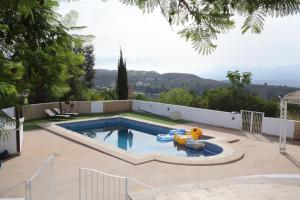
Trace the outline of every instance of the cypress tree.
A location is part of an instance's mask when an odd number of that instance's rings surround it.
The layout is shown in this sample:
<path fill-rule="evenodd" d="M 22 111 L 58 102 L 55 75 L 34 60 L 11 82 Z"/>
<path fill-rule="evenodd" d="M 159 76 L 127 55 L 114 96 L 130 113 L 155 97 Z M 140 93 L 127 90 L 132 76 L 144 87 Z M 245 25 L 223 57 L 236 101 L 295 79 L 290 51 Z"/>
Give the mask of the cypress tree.
<path fill-rule="evenodd" d="M 92 88 L 94 84 L 93 79 L 94 81 L 95 76 L 95 72 L 94 68 L 93 68 L 95 64 L 94 49 L 93 45 L 88 45 L 83 47 L 83 52 L 85 56 L 85 62 L 82 66 L 82 67 L 85 72 L 84 79 L 84 83 L 88 88 Z"/>
<path fill-rule="evenodd" d="M 120 48 L 120 57 L 118 61 L 118 72 L 116 85 L 116 89 L 117 95 L 119 100 L 124 100 L 128 99 L 128 84 L 127 75 L 126 62 L 127 61 L 123 60 L 122 51 Z"/>

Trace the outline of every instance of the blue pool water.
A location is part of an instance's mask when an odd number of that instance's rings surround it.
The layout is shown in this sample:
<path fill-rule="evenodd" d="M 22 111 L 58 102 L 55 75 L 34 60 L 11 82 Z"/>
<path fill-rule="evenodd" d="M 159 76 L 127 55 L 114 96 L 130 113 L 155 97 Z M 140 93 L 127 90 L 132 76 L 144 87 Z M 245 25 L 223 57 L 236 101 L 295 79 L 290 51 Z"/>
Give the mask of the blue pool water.
<path fill-rule="evenodd" d="M 79 122 L 63 123 L 58 125 L 62 127 L 92 138 L 96 141 L 100 143 L 105 143 L 118 148 L 137 154 L 144 154 L 156 152 L 169 155 L 185 157 L 189 157 L 212 156 L 220 153 L 223 151 L 222 147 L 212 143 L 206 142 L 205 148 L 198 150 L 189 149 L 183 146 L 177 144 L 173 142 L 160 142 L 156 140 L 156 135 L 160 133 L 166 133 L 170 130 L 169 128 L 146 123 L 122 118 L 110 118 L 112 119 L 107 119 L 84 121 Z M 209 140 L 209 137 L 205 137 L 201 139 Z"/>

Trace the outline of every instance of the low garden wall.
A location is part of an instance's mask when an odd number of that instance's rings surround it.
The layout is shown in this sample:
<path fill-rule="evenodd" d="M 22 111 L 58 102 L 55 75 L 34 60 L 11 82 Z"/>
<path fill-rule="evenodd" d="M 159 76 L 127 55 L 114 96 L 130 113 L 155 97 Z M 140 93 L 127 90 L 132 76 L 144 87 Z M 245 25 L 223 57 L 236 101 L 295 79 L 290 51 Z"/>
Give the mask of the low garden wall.
<path fill-rule="evenodd" d="M 102 113 L 125 112 L 133 111 L 138 112 L 149 113 L 166 117 L 170 117 L 176 113 L 177 117 L 184 120 L 215 126 L 239 130 L 241 130 L 242 121 L 240 113 L 235 113 L 218 111 L 198 108 L 167 104 L 162 103 L 133 100 L 117 100 L 113 101 L 74 101 L 69 104 L 62 103 L 63 110 L 67 112 L 76 112 L 81 114 L 94 113 Z M 40 119 L 47 117 L 44 109 L 51 109 L 55 107 L 59 108 L 59 102 L 52 102 L 50 103 L 33 104 L 24 106 L 23 111 L 23 115 L 26 121 Z M 265 134 L 275 136 L 279 136 L 280 126 L 280 119 L 265 117 L 263 119 L 262 132 Z M 297 135 L 295 127 L 297 123 L 293 120 L 287 120 L 287 138 L 293 138 Z M 14 108 L 8 108 L 3 110 L 11 116 L 14 117 Z M 0 146 L 3 146 L 1 142 Z"/>
<path fill-rule="evenodd" d="M 30 120 L 34 120 L 44 118 L 48 117 L 47 116 L 45 109 L 50 109 L 55 108 L 53 107 L 59 108 L 59 102 L 52 102 L 48 103 L 32 104 L 23 106 L 23 117 L 24 115 L 26 121 Z M 91 102 L 87 101 L 74 101 L 69 104 L 65 104 L 64 102 L 60 103 L 62 104 L 62 109 L 66 112 L 76 112 L 82 114 L 87 113 L 91 113 Z"/>
<path fill-rule="evenodd" d="M 61 102 L 63 111 L 68 112 L 73 112 L 82 114 L 95 113 L 101 113 L 122 112 L 126 112 L 131 111 L 131 101 L 129 100 L 116 100 L 114 101 L 73 101 L 69 104 L 64 103 L 66 102 Z M 51 102 L 49 103 L 45 103 L 26 105 L 23 108 L 23 117 L 24 115 L 26 121 L 30 120 L 34 120 L 44 118 L 48 117 L 47 116 L 45 109 L 59 108 L 59 102 Z"/>
<path fill-rule="evenodd" d="M 241 114 L 237 113 L 237 114 L 233 113 L 197 108 L 175 105 L 161 103 L 141 101 L 133 100 L 132 106 L 132 110 L 136 112 L 147 112 L 162 116 L 170 117 L 173 112 L 179 112 L 181 115 L 181 119 L 189 121 L 195 122 L 221 127 L 239 130 L 241 130 L 242 123 Z M 275 136 L 279 136 L 280 130 L 280 118 L 275 118 L 263 117 L 262 133 L 269 135 Z M 294 120 L 287 120 L 287 138 L 295 138 L 296 133 L 295 130 L 295 124 L 296 124 Z"/>
<path fill-rule="evenodd" d="M 132 110 L 136 112 L 147 112 L 162 116 L 170 117 L 174 112 L 179 112 L 181 116 L 181 119 L 194 122 L 206 124 L 216 126 L 228 128 L 233 129 L 241 129 L 241 115 L 239 114 L 232 113 L 205 109 L 190 107 L 175 105 L 159 103 L 133 100 Z"/>

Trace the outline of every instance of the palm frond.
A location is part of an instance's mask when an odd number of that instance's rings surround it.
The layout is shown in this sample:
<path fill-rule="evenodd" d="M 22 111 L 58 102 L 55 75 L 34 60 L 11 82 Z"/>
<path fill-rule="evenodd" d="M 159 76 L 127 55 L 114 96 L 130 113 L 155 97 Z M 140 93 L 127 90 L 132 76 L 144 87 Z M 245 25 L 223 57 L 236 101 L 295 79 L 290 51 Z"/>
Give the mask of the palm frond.
<path fill-rule="evenodd" d="M 245 33 L 249 30 L 253 33 L 262 33 L 264 22 L 266 17 L 269 16 L 281 17 L 300 13 L 300 0 L 209 0 L 130 0 L 119 0 L 126 5 L 134 5 L 146 12 L 152 12 L 157 7 L 159 7 L 162 13 L 170 25 L 175 25 L 183 27 L 179 34 L 191 42 L 193 46 L 199 53 L 206 54 L 210 54 L 215 50 L 216 46 L 214 42 L 220 34 L 224 34 L 234 27 L 234 21 L 232 18 L 236 13 L 246 17 L 245 21 L 242 27 L 242 32 Z M 193 28 L 189 28 L 192 24 Z"/>
<path fill-rule="evenodd" d="M 263 11 L 259 10 L 256 11 L 252 13 L 249 13 L 246 18 L 242 27 L 242 32 L 243 34 L 247 32 L 249 30 L 251 30 L 252 33 L 254 33 L 258 34 L 262 32 L 264 24 L 265 17 L 267 16 Z"/>
<path fill-rule="evenodd" d="M 3 108 L 8 105 L 14 102 L 16 102 L 17 97 L 17 93 L 18 94 L 16 89 L 15 86 L 4 82 L 0 82 L 0 100 L 1 98 L 0 105 L 0 109 Z"/>
<path fill-rule="evenodd" d="M 211 35 L 204 34 L 204 33 L 202 32 L 206 30 L 202 30 L 197 27 L 193 28 L 186 28 L 178 33 L 188 41 L 191 41 L 193 48 L 204 55 L 210 54 L 216 47 L 216 45 L 214 45 L 211 39 Z"/>

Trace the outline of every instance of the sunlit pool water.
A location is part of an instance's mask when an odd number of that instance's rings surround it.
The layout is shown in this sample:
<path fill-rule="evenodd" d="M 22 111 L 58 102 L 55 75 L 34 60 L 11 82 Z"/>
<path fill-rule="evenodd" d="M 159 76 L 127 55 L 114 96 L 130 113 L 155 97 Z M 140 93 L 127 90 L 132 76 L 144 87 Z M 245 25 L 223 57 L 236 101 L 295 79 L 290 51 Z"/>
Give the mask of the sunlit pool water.
<path fill-rule="evenodd" d="M 66 123 L 58 124 L 60 126 L 86 136 L 92 138 L 96 141 L 100 143 L 104 143 L 127 151 L 133 153 L 142 155 L 145 154 L 157 152 L 163 154 L 175 156 L 186 157 L 190 157 L 211 156 L 216 155 L 222 152 L 223 148 L 215 144 L 206 141 L 205 148 L 200 150 L 196 150 L 190 149 L 172 142 L 160 142 L 156 140 L 156 135 L 160 133 L 167 133 L 170 129 L 166 127 L 159 126 L 151 124 L 127 119 L 123 118 L 112 118 L 108 119 L 92 120 L 86 121 Z M 209 141 L 210 137 L 205 137 L 201 138 Z"/>

